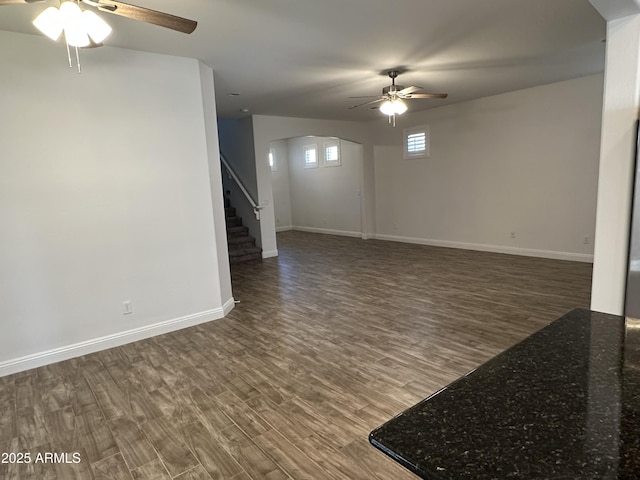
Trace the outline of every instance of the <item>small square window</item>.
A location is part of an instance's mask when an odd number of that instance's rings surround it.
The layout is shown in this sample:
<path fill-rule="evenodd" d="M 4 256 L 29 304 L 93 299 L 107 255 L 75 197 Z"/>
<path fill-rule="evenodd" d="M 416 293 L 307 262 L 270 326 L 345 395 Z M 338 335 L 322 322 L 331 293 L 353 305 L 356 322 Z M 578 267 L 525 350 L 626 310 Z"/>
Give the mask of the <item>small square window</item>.
<path fill-rule="evenodd" d="M 314 144 L 304 146 L 304 164 L 305 168 L 318 168 L 317 146 Z"/>
<path fill-rule="evenodd" d="M 430 135 L 429 126 L 423 126 L 404 130 L 404 158 L 425 157 L 430 157 Z"/>
<path fill-rule="evenodd" d="M 324 148 L 324 166 L 328 167 L 331 166 L 341 166 L 340 149 L 339 140 L 329 142 L 325 143 Z"/>

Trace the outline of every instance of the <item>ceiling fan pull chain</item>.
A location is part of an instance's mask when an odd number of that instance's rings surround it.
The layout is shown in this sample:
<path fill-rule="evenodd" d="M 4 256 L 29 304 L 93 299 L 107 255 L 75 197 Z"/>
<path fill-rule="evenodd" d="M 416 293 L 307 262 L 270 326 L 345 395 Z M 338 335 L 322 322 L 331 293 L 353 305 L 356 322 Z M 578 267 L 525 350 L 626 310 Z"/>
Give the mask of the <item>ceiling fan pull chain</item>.
<path fill-rule="evenodd" d="M 81 68 L 79 52 L 78 46 L 77 45 L 73 48 L 75 48 L 76 59 L 78 71 L 78 74 L 81 74 Z M 81 0 L 76 0 L 76 2 L 78 6 L 79 9 L 80 7 Z"/>
<path fill-rule="evenodd" d="M 68 58 L 69 68 L 73 68 L 69 44 L 66 38 L 66 33 L 65 36 L 65 40 L 67 51 Z"/>
<path fill-rule="evenodd" d="M 79 51 L 78 47 L 76 45 L 75 49 L 77 65 L 78 70 L 78 74 L 82 74 L 80 60 Z"/>

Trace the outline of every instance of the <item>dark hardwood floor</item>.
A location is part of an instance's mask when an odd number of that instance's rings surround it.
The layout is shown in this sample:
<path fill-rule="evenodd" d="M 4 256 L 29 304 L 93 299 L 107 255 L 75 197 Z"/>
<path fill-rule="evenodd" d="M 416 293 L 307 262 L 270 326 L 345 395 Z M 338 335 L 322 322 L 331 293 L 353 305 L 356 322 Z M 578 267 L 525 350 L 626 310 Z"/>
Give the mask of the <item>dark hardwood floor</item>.
<path fill-rule="evenodd" d="M 1 479 L 30 479 L 331 480 L 399 480 L 416 478 L 367 444 L 368 431 L 575 307 L 589 307 L 591 266 L 587 264 L 292 232 L 278 235 L 280 256 L 252 265 L 237 264 L 232 271 L 236 308 L 221 320 L 0 379 L 0 452 L 30 452 L 32 464 L 0 464 Z M 80 463 L 45 464 L 33 462 L 38 452 L 79 453 Z"/>

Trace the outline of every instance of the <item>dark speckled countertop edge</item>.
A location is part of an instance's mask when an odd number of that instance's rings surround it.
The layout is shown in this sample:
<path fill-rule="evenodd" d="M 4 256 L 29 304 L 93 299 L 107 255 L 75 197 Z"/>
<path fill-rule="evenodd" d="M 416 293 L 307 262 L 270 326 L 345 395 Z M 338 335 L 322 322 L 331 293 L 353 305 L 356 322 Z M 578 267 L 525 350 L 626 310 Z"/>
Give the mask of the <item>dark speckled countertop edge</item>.
<path fill-rule="evenodd" d="M 420 425 L 413 422 L 415 421 L 421 422 L 420 415 L 424 415 L 425 411 L 433 411 L 433 401 L 435 401 L 435 405 L 449 405 L 449 397 L 453 398 L 461 392 L 467 391 L 468 392 L 477 385 L 486 383 L 488 378 L 490 381 L 492 377 L 487 377 L 487 372 L 499 372 L 504 369 L 503 367 L 512 365 L 512 359 L 516 358 L 513 354 L 522 356 L 522 352 L 530 356 L 531 354 L 531 346 L 549 342 L 550 338 L 550 332 L 559 332 L 561 336 L 557 337 L 562 340 L 566 338 L 576 339 L 584 343 L 577 343 L 575 347 L 571 351 L 575 354 L 579 352 L 582 363 L 589 358 L 589 345 L 591 349 L 591 357 L 589 361 L 592 361 L 602 355 L 609 356 L 609 361 L 605 357 L 604 361 L 613 362 L 614 370 L 618 371 L 618 360 L 615 360 L 615 355 L 612 357 L 607 353 L 616 350 L 623 351 L 624 341 L 620 342 L 618 338 L 620 336 L 617 330 L 620 324 L 624 330 L 624 317 L 617 316 L 588 310 L 589 309 L 579 308 L 572 310 L 559 318 L 542 327 L 525 338 L 482 364 L 476 368 L 471 370 L 464 375 L 405 410 L 383 424 L 372 430 L 368 437 L 369 443 L 384 454 L 397 462 L 411 472 L 424 479 L 431 480 L 448 480 L 454 478 L 512 478 L 513 472 L 501 471 L 506 474 L 503 476 L 496 471 L 493 475 L 487 476 L 487 470 L 485 469 L 484 473 L 477 476 L 471 472 L 481 473 L 475 470 L 472 464 L 463 465 L 461 468 L 469 468 L 474 470 L 469 470 L 459 471 L 464 475 L 454 476 L 457 468 L 451 468 L 453 464 L 449 464 L 438 462 L 431 463 L 431 459 L 425 463 L 428 458 L 438 458 L 420 452 L 432 452 L 431 448 L 434 447 L 442 451 L 443 440 L 449 445 L 447 438 L 456 438 L 450 435 L 443 437 L 442 433 L 448 431 L 452 433 L 447 424 L 442 424 L 438 416 L 431 418 L 435 419 L 424 423 L 432 426 L 423 429 L 421 434 L 414 428 Z M 574 474 L 580 472 L 598 475 L 597 478 L 633 478 L 631 477 L 611 477 L 612 471 L 605 455 L 605 459 L 598 464 L 590 465 L 578 465 L 577 470 L 572 470 Z M 546 472 L 532 470 L 528 473 L 534 475 L 530 478 L 573 478 L 570 476 L 566 476 L 569 470 L 559 470 L 554 467 Z M 587 337 L 583 334 L 579 337 L 574 337 L 574 329 L 584 329 L 576 325 L 588 325 L 584 328 L 589 328 L 590 322 L 596 322 L 592 324 L 598 329 L 598 338 L 602 337 L 604 340 L 593 343 L 593 335 L 589 341 L 588 330 L 585 330 Z M 412 430 L 417 433 L 407 434 L 412 438 L 407 442 L 402 439 L 402 432 Z M 602 330 L 603 324 L 607 330 L 615 329 L 610 339 L 606 339 L 607 334 L 603 335 Z M 593 372 L 589 380 L 592 384 L 595 381 L 594 385 L 599 385 L 599 381 L 598 377 L 593 377 Z M 396 440 L 391 441 L 390 431 L 389 428 L 393 429 Z M 561 350 L 557 350 L 560 355 L 564 355 L 565 346 L 561 344 Z M 578 377 L 578 383 L 569 384 L 574 386 L 580 384 L 582 377 Z M 572 464 L 569 460 L 566 464 L 566 468 L 572 468 Z M 457 434 L 457 438 L 465 438 L 467 437 L 460 437 L 460 430 L 458 427 Z M 589 342 L 586 351 L 583 346 L 585 341 Z M 467 453 L 464 448 L 462 450 L 458 450 L 458 454 Z M 423 445 L 419 438 L 424 438 L 427 442 Z M 515 469 L 519 476 L 525 472 Z M 462 458 L 457 456 L 453 457 L 451 452 L 448 458 Z M 408 430 L 403 427 L 398 430 L 399 425 L 405 425 Z M 557 389 L 558 385 L 552 383 L 554 389 Z M 542 466 L 547 465 L 547 462 L 541 461 Z M 606 472 L 606 476 L 599 476 L 602 472 Z M 607 322 L 613 322 L 611 328 Z M 583 472 L 582 469 L 587 468 L 592 468 Z M 543 476 L 534 476 L 542 472 Z M 406 447 L 406 445 L 414 445 L 414 447 Z M 523 372 L 530 373 L 526 368 Z M 563 323 L 555 323 L 561 320 L 563 320 Z M 536 389 L 541 383 L 536 383 Z M 544 388 L 549 388 L 543 382 Z M 435 399 L 442 395 L 444 398 Z M 452 452 L 448 448 L 444 451 Z M 477 371 L 479 376 L 473 374 Z M 512 436 L 509 441 L 514 441 Z M 608 388 L 609 384 L 603 384 Z M 596 477 L 587 476 L 590 479 Z M 512 366 L 521 365 L 517 363 Z M 606 435 L 609 432 L 603 431 Z M 503 457 L 504 460 L 510 457 Z M 570 460 L 578 457 L 571 457 Z M 442 472 L 435 469 L 442 469 Z M 555 341 L 557 347 L 557 343 L 554 339 L 552 345 Z M 583 358 L 583 354 L 588 356 Z M 550 399 L 555 401 L 555 397 Z M 431 437 L 431 441 L 426 439 Z M 458 446 L 462 442 L 458 441 Z M 603 364 L 605 367 L 609 364 Z M 544 368 L 549 367 L 546 364 Z M 550 413 L 556 413 L 555 410 Z M 402 448 L 395 448 L 401 446 L 402 444 Z M 486 464 L 480 467 L 486 467 Z M 550 327 L 555 324 L 557 326 Z M 501 384 L 498 388 L 502 388 Z M 454 394 L 449 390 L 453 390 Z M 505 440 L 509 437 L 505 436 Z M 562 403 L 557 404 L 562 406 Z M 561 359 L 564 357 L 557 357 Z M 639 470 L 634 473 L 640 472 Z"/>
<path fill-rule="evenodd" d="M 508 353 L 511 349 L 528 340 L 543 330 L 556 320 L 548 323 L 515 344 L 487 360 L 478 366 L 470 370 L 457 379 L 441 388 L 416 404 L 404 410 L 370 432 L 368 439 L 370 444 L 414 473 L 418 475 L 429 475 L 436 480 L 438 479 L 435 473 L 425 471 L 418 466 L 391 450 L 375 439 L 376 433 L 398 418 L 413 411 L 442 393 L 448 390 L 457 383 L 463 381 L 486 364 L 491 362 Z M 588 313 L 587 309 L 577 308 L 570 311 L 579 310 L 583 310 Z"/>
<path fill-rule="evenodd" d="M 372 436 L 375 430 L 369 436 L 369 442 L 376 448 L 409 470 L 413 473 L 419 476 L 427 475 L 429 473 L 421 471 L 418 466 L 412 463 L 401 456 L 396 454 L 377 441 Z"/>
<path fill-rule="evenodd" d="M 370 444 L 415 474 L 423 478 L 427 478 L 435 480 L 439 480 L 436 473 L 424 470 L 421 466 L 405 458 L 387 447 L 383 444 L 376 440 L 375 436 L 377 432 L 398 418 L 413 411 L 440 394 L 447 391 L 452 386 L 464 380 L 483 365 L 481 365 L 469 371 L 462 376 L 438 390 L 416 404 L 404 410 L 370 432 L 368 439 Z M 497 355 L 498 356 L 503 355 L 508 349 Z M 493 357 L 484 363 L 487 363 L 497 357 Z M 533 335 L 538 332 L 534 332 Z"/>
<path fill-rule="evenodd" d="M 416 404 L 404 410 L 370 432 L 368 439 L 370 444 L 417 475 L 421 476 L 428 475 L 435 480 L 437 480 L 437 476 L 431 472 L 424 471 L 420 466 L 410 461 L 387 447 L 383 444 L 377 441 L 375 437 L 378 431 L 382 430 L 389 424 L 393 422 L 398 418 L 409 413 L 414 410 L 418 409 L 425 403 L 431 400 L 440 394 L 447 391 L 452 386 L 464 380 L 471 374 L 483 365 L 481 365 L 469 371 L 462 376 L 438 390 Z M 497 357 L 491 357 L 486 363 Z M 496 356 L 503 355 L 503 351 Z M 538 332 L 534 332 L 533 335 Z"/>

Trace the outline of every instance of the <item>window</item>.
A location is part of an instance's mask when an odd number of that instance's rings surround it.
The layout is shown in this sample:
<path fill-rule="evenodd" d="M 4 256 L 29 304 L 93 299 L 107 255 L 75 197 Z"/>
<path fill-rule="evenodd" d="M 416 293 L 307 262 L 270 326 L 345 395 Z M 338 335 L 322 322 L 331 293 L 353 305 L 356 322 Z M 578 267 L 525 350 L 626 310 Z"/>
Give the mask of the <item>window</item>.
<path fill-rule="evenodd" d="M 270 149 L 268 156 L 268 159 L 269 165 L 272 171 L 276 171 L 277 170 L 277 166 L 275 153 L 273 149 Z"/>
<path fill-rule="evenodd" d="M 305 168 L 318 168 L 317 147 L 314 143 L 313 145 L 308 145 L 304 146 L 304 164 Z"/>
<path fill-rule="evenodd" d="M 417 154 L 424 153 L 426 149 L 426 140 L 424 131 L 419 133 L 411 134 L 407 135 L 407 152 L 410 154 Z"/>
<path fill-rule="evenodd" d="M 339 140 L 335 139 L 337 140 L 332 140 L 324 144 L 324 166 L 341 166 L 340 153 L 340 147 Z"/>
<path fill-rule="evenodd" d="M 404 130 L 404 158 L 425 157 L 430 157 L 430 134 L 428 125 Z"/>

